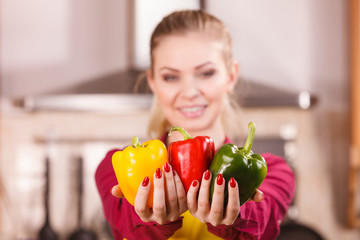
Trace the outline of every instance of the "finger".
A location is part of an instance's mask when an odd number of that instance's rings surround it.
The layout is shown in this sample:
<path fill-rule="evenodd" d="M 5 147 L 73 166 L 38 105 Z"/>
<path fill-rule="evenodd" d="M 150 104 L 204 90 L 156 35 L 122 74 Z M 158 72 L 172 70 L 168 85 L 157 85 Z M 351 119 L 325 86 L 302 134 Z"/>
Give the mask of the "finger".
<path fill-rule="evenodd" d="M 200 184 L 199 183 L 197 180 L 194 180 L 189 188 L 189 189 L 187 193 L 187 206 L 191 214 L 195 215 L 197 211 L 198 207 L 197 206 L 197 194 L 199 187 Z"/>
<path fill-rule="evenodd" d="M 178 174 L 177 174 L 174 169 L 174 176 L 176 188 L 177 195 L 178 201 L 179 212 L 180 214 L 184 213 L 187 209 L 187 198 L 185 190 L 181 180 Z"/>
<path fill-rule="evenodd" d="M 253 196 L 252 196 L 251 200 L 255 201 L 256 202 L 262 202 L 260 201 L 264 200 L 265 196 L 263 192 L 257 189 Z"/>
<path fill-rule="evenodd" d="M 114 186 L 110 189 L 110 193 L 114 196 L 119 198 L 123 198 L 124 196 L 119 186 L 120 185 L 116 185 Z"/>
<path fill-rule="evenodd" d="M 174 178 L 174 176 L 171 170 L 171 166 L 167 163 L 165 163 L 163 167 L 164 174 L 165 178 L 165 190 L 166 188 L 165 196 L 168 215 L 168 220 L 172 221 L 176 220 L 172 218 L 178 217 L 177 216 L 179 211 L 177 194 L 176 189 Z"/>
<path fill-rule="evenodd" d="M 240 211 L 240 202 L 238 189 L 238 185 L 234 178 L 231 178 L 228 184 L 228 203 L 226 209 L 225 217 L 223 221 L 223 224 L 228 225 L 232 225 L 238 216 Z"/>
<path fill-rule="evenodd" d="M 135 198 L 134 207 L 135 211 L 141 219 L 145 222 L 146 222 L 150 221 L 151 211 L 147 206 L 147 201 L 150 189 L 149 177 L 145 177 L 139 187 Z"/>
<path fill-rule="evenodd" d="M 209 213 L 210 209 L 209 193 L 211 181 L 211 172 L 208 170 L 206 170 L 203 175 L 202 181 L 201 183 L 199 192 L 197 208 L 198 208 L 197 212 L 199 220 L 201 221 L 205 221 Z"/>
<path fill-rule="evenodd" d="M 165 216 L 166 218 L 166 203 L 165 198 L 164 179 L 163 174 L 159 167 L 158 169 L 157 167 L 153 180 L 154 184 L 153 207 L 153 220 L 160 224 L 164 224 L 166 221 Z"/>
<path fill-rule="evenodd" d="M 216 226 L 223 220 L 224 204 L 224 195 L 225 181 L 222 175 L 223 174 L 218 174 L 218 175 L 215 181 L 216 183 L 214 187 L 214 191 L 212 199 L 211 207 L 209 217 L 209 221 L 212 225 Z"/>

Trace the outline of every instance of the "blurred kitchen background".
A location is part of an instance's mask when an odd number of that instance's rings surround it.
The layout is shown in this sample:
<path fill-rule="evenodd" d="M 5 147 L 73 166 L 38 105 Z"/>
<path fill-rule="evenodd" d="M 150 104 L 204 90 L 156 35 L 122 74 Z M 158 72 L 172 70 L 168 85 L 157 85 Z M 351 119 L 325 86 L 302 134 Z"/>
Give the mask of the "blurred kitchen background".
<path fill-rule="evenodd" d="M 66 239 L 78 229 L 89 230 L 100 239 L 111 239 L 94 182 L 95 169 L 108 150 L 128 145 L 134 135 L 145 141 L 147 123 L 152 97 L 144 83 L 135 84 L 139 74 L 148 67 L 148 41 L 155 23 L 172 10 L 188 8 L 203 8 L 223 20 L 228 26 L 233 37 L 234 55 L 239 62 L 241 74 L 236 96 L 243 109 L 243 127 L 245 133 L 249 120 L 257 124 L 255 151 L 271 151 L 285 157 L 296 173 L 297 181 L 296 196 L 285 222 L 304 226 L 329 240 L 347 239 L 351 240 L 360 239 L 360 193 L 358 173 L 360 140 L 354 132 L 359 132 L 359 98 L 357 105 L 355 89 L 359 89 L 359 0 L 228 0 L 224 1 L 210 0 L 109 0 L 105 1 L 93 0 L 1 0 L 0 27 L 0 88 L 1 92 L 0 143 L 0 240 L 37 239 L 48 212 L 51 227 L 61 239 Z M 239 145 L 244 143 L 245 137 L 237 139 Z"/>

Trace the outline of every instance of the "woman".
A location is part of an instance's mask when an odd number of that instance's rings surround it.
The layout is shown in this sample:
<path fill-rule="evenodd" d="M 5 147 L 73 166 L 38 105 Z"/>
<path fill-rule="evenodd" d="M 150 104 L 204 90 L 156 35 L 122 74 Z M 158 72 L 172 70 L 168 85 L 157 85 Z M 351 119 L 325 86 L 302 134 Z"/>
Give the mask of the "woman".
<path fill-rule="evenodd" d="M 204 172 L 202 182 L 194 181 L 186 194 L 183 186 L 177 174 L 173 172 L 170 165 L 166 164 L 154 174 L 154 208 L 145 207 L 150 186 L 146 177 L 139 187 L 134 206 L 130 204 L 123 198 L 111 164 L 111 157 L 115 150 L 109 152 L 96 171 L 96 182 L 103 204 L 105 215 L 112 229 L 115 239 L 166 239 L 170 238 L 197 239 L 223 238 L 228 239 L 275 239 L 279 233 L 280 225 L 294 194 L 295 184 L 293 173 L 284 160 L 271 154 L 263 154 L 268 166 L 268 175 L 252 199 L 241 206 L 238 194 L 238 183 L 233 180 L 226 183 L 221 175 L 214 176 L 208 171 Z M 177 11 L 165 17 L 156 27 L 151 37 L 151 66 L 147 73 L 147 81 L 154 95 L 152 115 L 149 127 L 149 135 L 153 138 L 160 138 L 167 146 L 172 142 L 183 139 L 179 135 L 173 134 L 169 137 L 165 137 L 171 126 L 181 126 L 193 136 L 209 136 L 214 140 L 216 148 L 231 141 L 228 137 L 238 126 L 233 123 L 237 113 L 237 107 L 231 102 L 230 97 L 238 80 L 238 66 L 232 57 L 231 37 L 223 23 L 212 15 L 200 10 Z M 214 196 L 210 205 L 209 198 L 209 187 L 212 176 L 217 178 Z M 225 183 L 229 186 L 229 199 L 226 209 L 223 209 Z"/>

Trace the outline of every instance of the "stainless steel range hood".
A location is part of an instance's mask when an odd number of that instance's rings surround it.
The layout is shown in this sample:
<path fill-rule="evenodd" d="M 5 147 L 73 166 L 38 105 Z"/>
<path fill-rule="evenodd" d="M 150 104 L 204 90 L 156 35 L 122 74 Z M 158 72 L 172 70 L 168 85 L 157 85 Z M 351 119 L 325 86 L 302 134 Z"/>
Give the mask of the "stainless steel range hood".
<path fill-rule="evenodd" d="M 143 73 L 134 69 L 127 71 L 115 73 L 99 77 L 71 87 L 54 92 L 38 95 L 25 97 L 14 101 L 15 105 L 23 108 L 29 111 L 38 111 L 42 110 L 55 111 L 128 111 L 146 110 L 150 108 L 152 100 L 152 95 L 145 79 L 139 80 L 139 76 Z M 296 92 L 290 92 L 278 89 L 274 87 L 261 84 L 252 81 L 240 80 L 235 91 L 235 98 L 243 108 L 266 107 L 293 107 L 303 109 L 308 109 L 316 103 L 317 99 L 308 92 L 304 91 Z"/>

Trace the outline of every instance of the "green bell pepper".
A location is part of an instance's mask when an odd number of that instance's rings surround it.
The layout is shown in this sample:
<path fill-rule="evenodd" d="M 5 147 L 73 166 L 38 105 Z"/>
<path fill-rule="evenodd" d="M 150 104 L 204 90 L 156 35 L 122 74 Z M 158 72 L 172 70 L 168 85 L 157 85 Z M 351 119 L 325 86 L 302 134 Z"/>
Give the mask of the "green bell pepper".
<path fill-rule="evenodd" d="M 217 175 L 221 173 L 225 180 L 224 207 L 226 206 L 228 197 L 228 188 L 227 183 L 232 176 L 237 181 L 241 206 L 243 204 L 252 197 L 265 178 L 267 173 L 267 165 L 265 160 L 260 154 L 254 154 L 251 150 L 253 143 L 256 128 L 254 123 L 250 122 L 248 126 L 249 132 L 247 139 L 243 148 L 238 148 L 236 145 L 229 143 L 222 146 L 215 155 L 211 165 L 210 166 L 210 171 L 212 174 L 212 178 L 210 190 L 210 200 L 212 200 Z"/>

